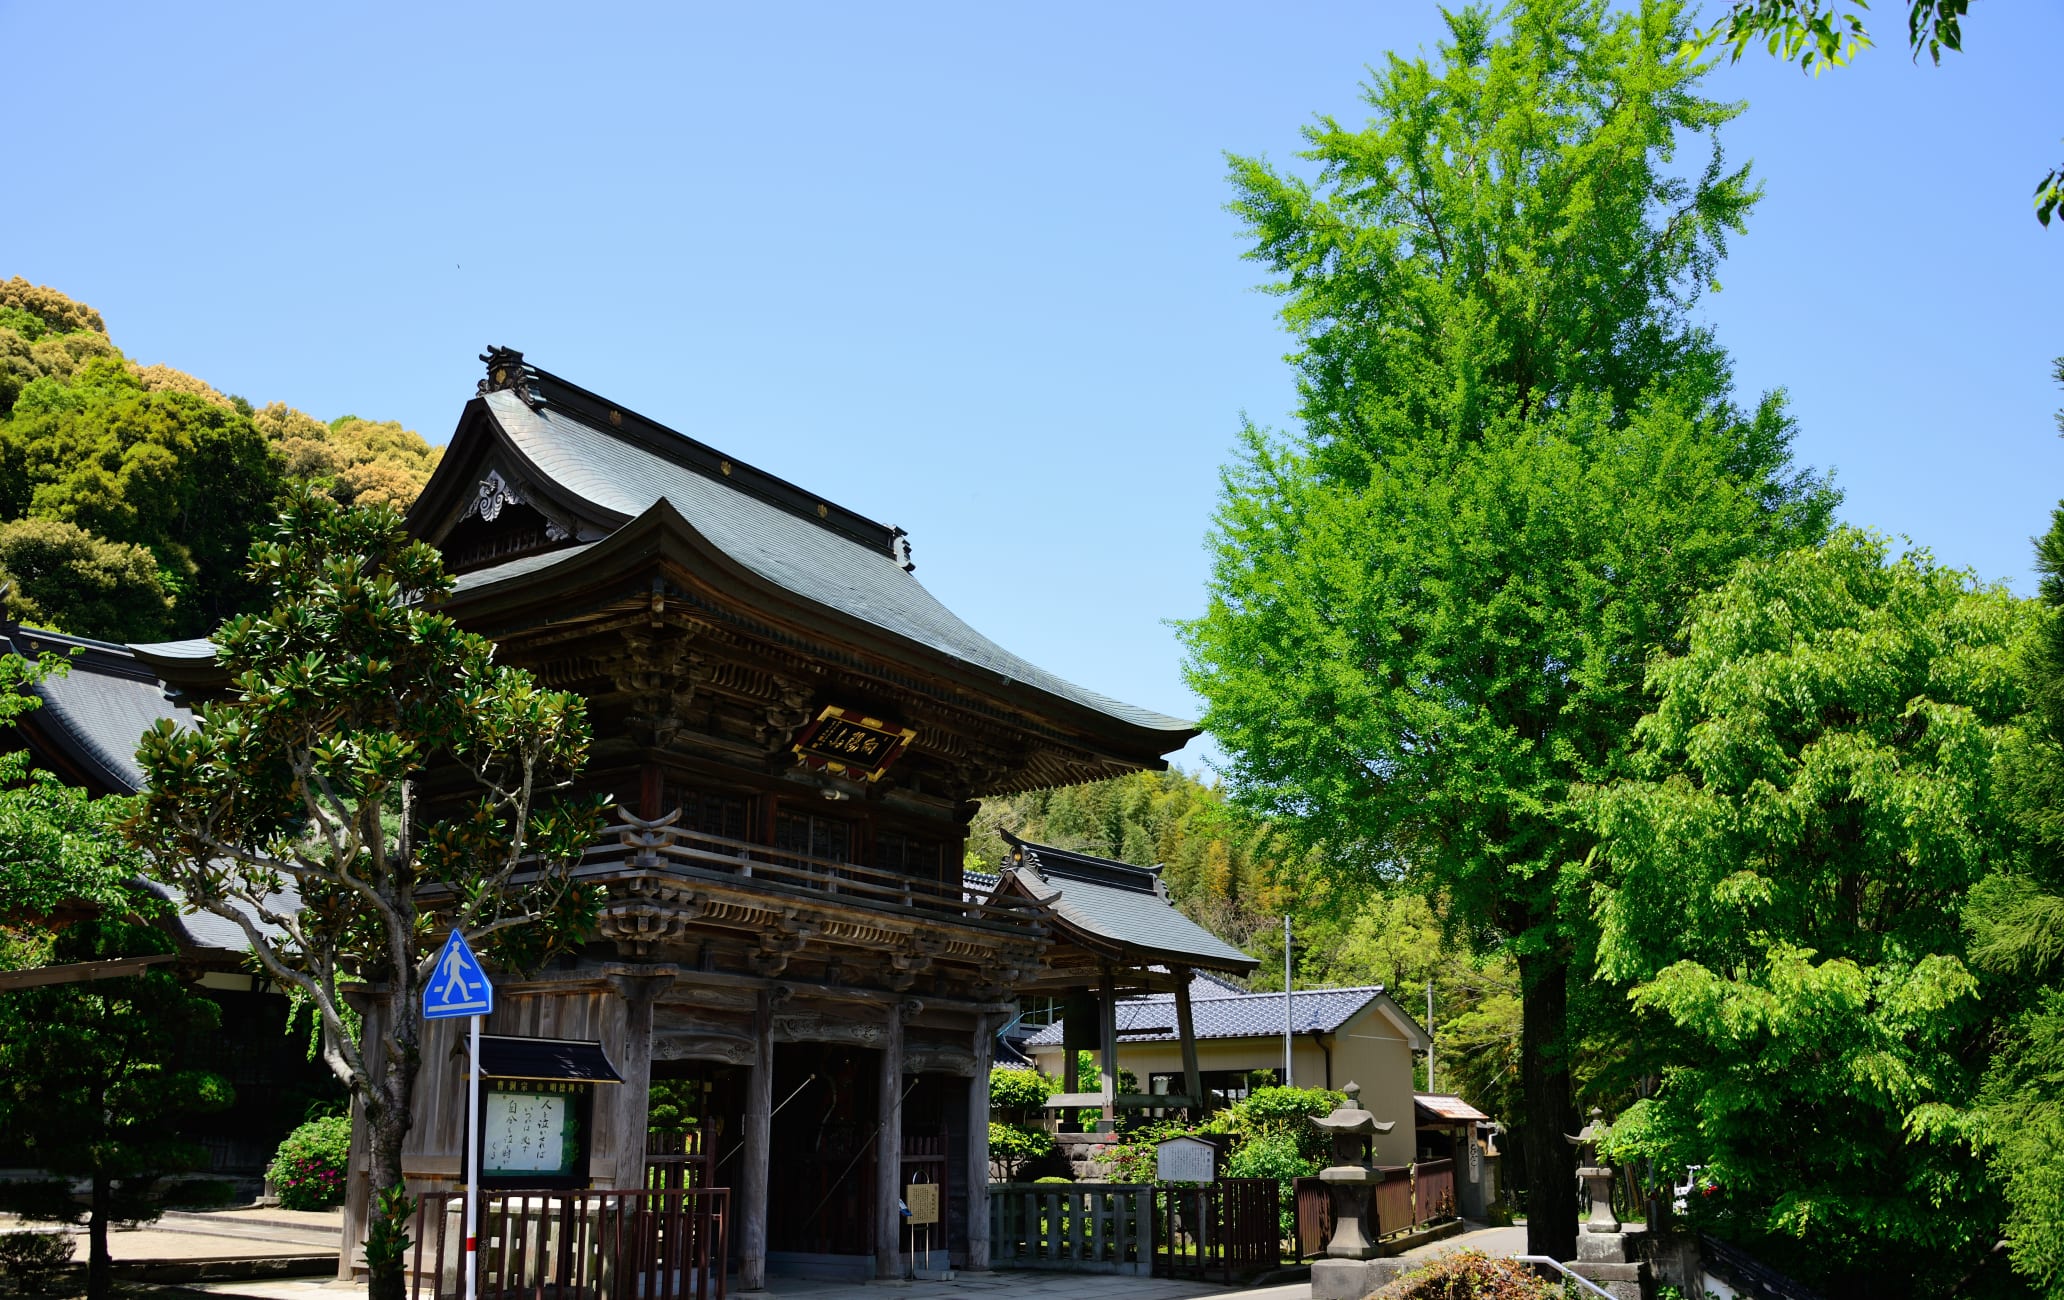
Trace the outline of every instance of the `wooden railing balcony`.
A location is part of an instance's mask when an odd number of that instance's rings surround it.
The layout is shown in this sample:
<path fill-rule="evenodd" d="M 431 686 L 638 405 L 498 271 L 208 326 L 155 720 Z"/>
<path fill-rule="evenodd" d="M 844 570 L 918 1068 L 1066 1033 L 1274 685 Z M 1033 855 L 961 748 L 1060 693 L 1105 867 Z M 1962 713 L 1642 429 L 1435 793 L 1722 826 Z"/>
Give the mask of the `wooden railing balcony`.
<path fill-rule="evenodd" d="M 766 845 L 685 829 L 676 824 L 677 813 L 650 822 L 624 814 L 625 821 L 607 827 L 602 840 L 589 849 L 576 870 L 579 876 L 603 880 L 644 874 L 735 884 L 750 881 L 755 892 L 802 894 L 820 899 L 834 896 L 843 904 L 876 910 L 921 912 L 1017 937 L 1032 938 L 1044 934 L 1045 909 L 1023 900 L 992 900 L 970 897 L 957 880 L 945 883 L 855 863 L 836 861 Z"/>

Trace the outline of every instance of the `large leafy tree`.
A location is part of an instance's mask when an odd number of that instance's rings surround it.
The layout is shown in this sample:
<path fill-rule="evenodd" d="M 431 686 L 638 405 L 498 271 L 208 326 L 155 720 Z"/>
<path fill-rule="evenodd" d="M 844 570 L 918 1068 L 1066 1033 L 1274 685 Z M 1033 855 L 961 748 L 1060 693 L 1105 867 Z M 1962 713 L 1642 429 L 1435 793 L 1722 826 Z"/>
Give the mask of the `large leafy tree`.
<path fill-rule="evenodd" d="M 124 640 L 203 634 L 257 600 L 241 568 L 250 543 L 290 483 L 312 487 L 341 502 L 408 507 L 433 470 L 440 453 L 401 425 L 347 416 L 326 425 L 279 402 L 258 410 L 193 376 L 164 365 L 136 366 L 112 344 L 99 313 L 51 288 L 16 279 L 0 283 L 0 520 L 10 524 L 0 558 L 15 581 L 10 614 L 79 634 Z M 108 602 L 111 584 L 136 594 L 136 601 Z"/>
<path fill-rule="evenodd" d="M 161 968 L 125 978 L 0 991 L 0 1128 L 8 1158 L 88 1183 L 86 1202 L 75 1201 L 68 1184 L 16 1183 L 0 1189 L 5 1207 L 30 1216 L 88 1223 L 90 1297 L 110 1295 L 109 1225 L 156 1216 L 151 1186 L 157 1176 L 197 1166 L 202 1153 L 178 1131 L 180 1119 L 228 1104 L 232 1093 L 220 1077 L 182 1065 L 182 1057 L 215 1026 L 215 1006 L 187 991 L 173 973 Z M 28 764 L 25 751 L 0 754 L 0 971 L 169 952 L 168 937 L 146 923 L 163 905 L 132 883 L 141 863 L 118 834 L 124 799 L 93 799 Z M 0 729 L 39 704 L 23 687 L 65 667 L 59 659 L 32 663 L 12 654 L 0 657 Z"/>
<path fill-rule="evenodd" d="M 2015 865 L 1978 883 L 1965 907 L 1971 962 L 1984 980 L 1984 996 L 2003 1015 L 1975 1114 L 1975 1129 L 2010 1205 L 2004 1236 L 2015 1265 L 2053 1300 L 2064 1300 L 2064 504 L 2035 548 L 2040 586 L 2036 632 L 2026 641 L 2020 666 L 2030 705 L 2026 723 L 2003 747 L 2000 765 L 2004 797 L 2025 838 L 2025 854 Z M 2064 383 L 2064 357 L 2054 371 Z M 2064 433 L 2064 410 L 2056 418 Z"/>
<path fill-rule="evenodd" d="M 1641 709 L 1641 666 L 1649 649 L 1673 635 L 1692 596 L 1750 556 L 1821 536 L 1834 494 L 1789 462 L 1791 427 L 1776 397 L 1747 412 L 1730 402 L 1725 356 L 1685 316 L 1757 196 L 1744 169 L 1728 170 L 1715 143 L 1687 172 L 1678 147 L 1715 132 L 1739 110 L 1698 94 L 1699 69 L 1675 57 L 1687 29 L 1675 5 L 1543 1 L 1453 14 L 1438 64 L 1393 56 L 1366 92 L 1374 117 L 1358 130 L 1324 118 L 1307 132 L 1316 181 L 1235 158 L 1235 204 L 1285 299 L 1301 393 L 1298 435 L 1278 441 L 1250 429 L 1244 457 L 1226 475 L 1208 612 L 1184 628 L 1191 675 L 1242 802 L 1283 828 L 1325 844 L 1342 869 L 1397 874 L 1435 898 L 1477 946 L 1514 954 L 1523 988 L 1521 1145 L 1531 1186 L 1530 1246 L 1565 1258 L 1574 1252 L 1573 1157 L 1567 1026 L 1571 971 L 1584 942 L 1587 833 L 1569 803 L 1571 788 L 1615 772 Z"/>
<path fill-rule="evenodd" d="M 235 1093 L 221 1076 L 182 1064 L 182 1058 L 220 1026 L 216 1004 L 192 993 L 167 969 L 155 968 L 121 978 L 0 992 L 0 1125 L 34 1167 L 89 1184 L 85 1205 L 75 1202 L 67 1185 L 15 1187 L 8 1206 L 30 1218 L 86 1219 L 89 1238 L 88 1297 L 103 1300 L 113 1294 L 107 1234 L 111 1223 L 152 1219 L 158 1211 L 151 1187 L 160 1176 L 204 1165 L 205 1152 L 180 1132 L 180 1119 L 231 1105 Z M 79 963 L 168 952 L 172 941 L 161 931 L 121 908 L 74 922 L 58 933 L 50 956 L 55 963 Z M 157 901 L 137 891 L 130 908 L 145 908 Z"/>
<path fill-rule="evenodd" d="M 1593 806 L 1606 875 L 1597 892 L 1600 974 L 1629 986 L 1647 1036 L 1661 1036 L 1666 1064 L 1657 1094 L 1634 1105 L 1616 1132 L 1622 1149 L 1673 1172 L 1701 1164 L 1723 1191 L 1715 1200 L 1729 1229 L 1832 1292 L 1876 1295 L 1964 1293 L 1996 1238 L 2000 1208 L 1958 1116 L 1976 1093 L 1988 1017 L 1967 963 L 1959 910 L 1971 886 L 2013 863 L 2015 835 L 1995 782 L 1996 757 L 2015 731 L 2025 702 L 2013 656 L 2031 621 L 2027 603 L 1913 553 L 1889 561 L 1881 539 L 1845 530 L 1824 546 L 1749 565 L 1697 605 L 1680 650 L 1651 666 L 1656 711 L 1641 723 L 1634 773 L 1597 793 Z"/>
<path fill-rule="evenodd" d="M 203 706 L 192 731 L 165 724 L 145 735 L 138 755 L 150 781 L 130 834 L 185 903 L 237 923 L 267 974 L 312 1004 L 322 1026 L 322 1054 L 363 1110 L 371 1184 L 387 1193 L 367 1251 L 374 1300 L 398 1300 L 403 1295 L 400 1160 L 420 1058 L 421 998 L 443 931 L 457 927 L 491 959 L 528 966 L 582 937 L 597 901 L 567 871 L 599 829 L 598 804 L 556 797 L 583 763 L 590 738 L 582 700 L 494 662 L 492 645 L 433 608 L 451 586 L 435 550 L 410 538 L 391 507 L 344 507 L 305 492 L 292 498 L 270 541 L 253 547 L 251 575 L 271 600 L 268 613 L 229 620 L 215 636 L 220 660 L 235 682 L 231 699 Z M 431 800 L 421 782 L 436 769 L 466 788 Z M 345 999 L 354 987 L 368 1008 L 362 1024 Z"/>

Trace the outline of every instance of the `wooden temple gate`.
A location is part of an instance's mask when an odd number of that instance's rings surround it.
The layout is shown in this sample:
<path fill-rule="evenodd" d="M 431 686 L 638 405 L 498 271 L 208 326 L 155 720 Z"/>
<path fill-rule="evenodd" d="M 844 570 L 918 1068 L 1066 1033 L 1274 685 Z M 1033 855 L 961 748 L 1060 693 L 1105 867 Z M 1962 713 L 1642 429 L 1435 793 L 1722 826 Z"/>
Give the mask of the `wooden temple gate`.
<path fill-rule="evenodd" d="M 840 1261 L 858 1277 L 901 1277 L 910 1247 L 897 1205 L 911 1178 L 941 1184 L 939 1241 L 972 1271 L 988 1267 L 987 1077 L 995 1032 L 1027 994 L 1116 997 L 1128 989 L 1184 987 L 1190 967 L 1244 975 L 1255 963 L 1178 913 L 1154 870 L 1023 845 L 980 887 L 961 868 L 978 799 L 1161 769 L 1197 728 L 1069 684 L 979 635 L 918 584 L 905 535 L 494 348 L 438 468 L 407 514 L 409 532 L 441 553 L 455 583 L 439 610 L 496 645 L 495 659 L 584 699 L 595 740 L 573 796 L 610 796 L 619 816 L 576 870 L 604 898 L 593 936 L 537 971 L 501 973 L 485 1034 L 585 1044 L 621 1076 L 589 1089 L 578 1164 L 554 1191 L 496 1190 L 494 1287 L 511 1295 L 582 1286 L 719 1286 L 727 1257 L 752 1289 L 782 1253 Z M 425 1197 L 423 1286 L 439 1288 L 465 1149 L 465 1092 L 456 1021 L 433 1021 L 420 1035 L 421 1070 L 401 1168 L 411 1194 Z M 648 1098 L 655 1071 L 712 1069 L 712 1123 L 696 1147 L 648 1148 Z M 135 657 L 188 700 L 220 699 L 235 689 L 206 642 L 137 646 Z M 373 1205 L 361 1131 L 343 1213 L 346 1243 L 361 1242 Z M 425 810 L 464 807 L 468 776 L 454 765 L 423 776 Z M 1108 1005 L 1096 1046 L 1116 1076 Z M 339 1260 L 347 1279 L 364 1261 L 355 1244 Z M 1112 1110 L 1114 1077 L 1093 1102 Z M 427 892 L 426 916 L 451 903 Z M 373 1013 L 365 1041 L 383 1041 Z"/>

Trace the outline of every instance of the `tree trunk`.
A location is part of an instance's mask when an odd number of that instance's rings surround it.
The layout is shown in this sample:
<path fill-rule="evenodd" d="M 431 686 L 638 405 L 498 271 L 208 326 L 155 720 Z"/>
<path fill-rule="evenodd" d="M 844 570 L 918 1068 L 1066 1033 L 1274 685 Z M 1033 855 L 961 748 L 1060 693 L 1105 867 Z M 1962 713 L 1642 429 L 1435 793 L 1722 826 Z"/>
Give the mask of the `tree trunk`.
<path fill-rule="evenodd" d="M 1575 1258 L 1578 1223 L 1575 1150 L 1566 1139 L 1577 1131 L 1571 1094 L 1567 1037 L 1568 1001 L 1568 971 L 1565 956 L 1557 951 L 1519 956 L 1522 991 L 1521 1062 L 1522 1141 L 1528 1182 L 1528 1252 L 1566 1261 Z"/>
<path fill-rule="evenodd" d="M 108 1300 L 111 1295 L 111 1262 L 108 1246 L 108 1232 L 110 1181 L 107 1173 L 97 1172 L 93 1175 L 89 1224 L 89 1262 L 87 1300 Z"/>
<path fill-rule="evenodd" d="M 398 980 L 400 996 L 390 993 L 383 1020 L 390 1028 L 380 1076 L 371 1080 L 365 1107 L 369 1182 L 372 1194 L 367 1239 L 368 1300 L 407 1300 L 406 1266 L 408 1238 L 414 1206 L 406 1197 L 401 1153 L 412 1122 L 411 1105 L 419 1063 L 419 1010 L 410 1005 L 416 993 L 409 981 Z"/>

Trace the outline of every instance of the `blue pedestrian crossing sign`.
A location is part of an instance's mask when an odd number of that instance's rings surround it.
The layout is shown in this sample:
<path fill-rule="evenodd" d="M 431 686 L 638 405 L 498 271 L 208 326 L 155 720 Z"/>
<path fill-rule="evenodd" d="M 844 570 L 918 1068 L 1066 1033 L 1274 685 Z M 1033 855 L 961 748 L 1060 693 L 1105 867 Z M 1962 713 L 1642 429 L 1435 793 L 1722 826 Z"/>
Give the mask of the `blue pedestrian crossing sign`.
<path fill-rule="evenodd" d="M 454 929 L 446 942 L 431 976 L 423 991 L 423 1009 L 426 1018 L 447 1018 L 489 1014 L 494 1002 L 492 985 L 459 930 Z"/>

